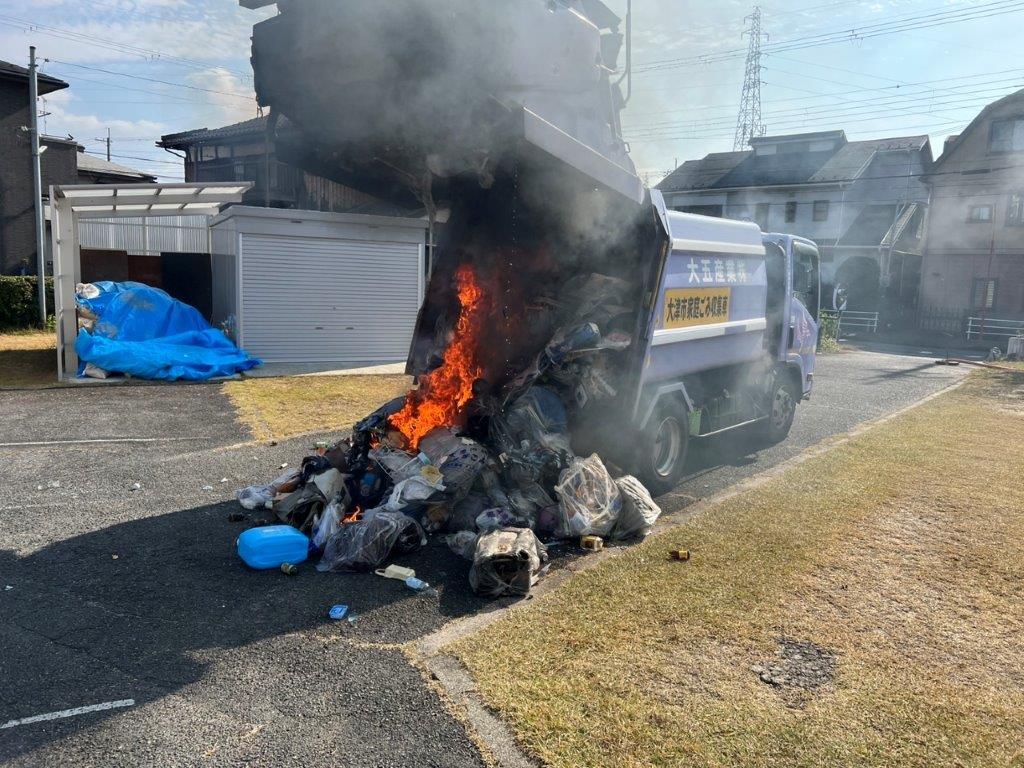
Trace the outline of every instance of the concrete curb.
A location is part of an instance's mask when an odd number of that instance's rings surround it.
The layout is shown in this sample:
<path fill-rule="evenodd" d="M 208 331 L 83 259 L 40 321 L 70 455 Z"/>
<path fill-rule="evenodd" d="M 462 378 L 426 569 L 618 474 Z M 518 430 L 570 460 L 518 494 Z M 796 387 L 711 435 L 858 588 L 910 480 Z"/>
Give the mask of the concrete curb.
<path fill-rule="evenodd" d="M 623 555 L 630 547 L 614 547 L 582 558 L 551 574 L 534 589 L 529 599 L 453 621 L 407 647 L 407 652 L 424 674 L 428 674 L 447 700 L 458 709 L 457 716 L 474 731 L 474 740 L 486 747 L 487 756 L 498 768 L 535 768 L 543 764 L 522 750 L 509 726 L 487 707 L 468 669 L 446 649 L 452 644 L 476 633 L 501 619 L 507 612 L 528 606 L 531 600 L 557 590 L 576 574 L 596 567 L 610 558 Z M 869 420 L 846 432 L 823 440 L 775 466 L 675 512 L 665 515 L 652 532 L 656 535 L 679 527 L 715 505 L 770 482 L 790 469 L 822 455 L 883 424 L 961 387 L 967 378 L 963 378 L 915 402 L 886 415 Z"/>

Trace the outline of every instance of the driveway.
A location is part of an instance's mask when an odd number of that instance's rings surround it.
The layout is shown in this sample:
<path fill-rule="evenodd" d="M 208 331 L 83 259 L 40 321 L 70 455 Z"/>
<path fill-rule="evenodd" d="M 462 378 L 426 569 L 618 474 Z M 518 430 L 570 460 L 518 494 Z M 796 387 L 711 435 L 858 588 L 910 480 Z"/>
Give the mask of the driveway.
<path fill-rule="evenodd" d="M 0 400 L 0 459 L 4 466 L 0 500 L 0 687 L 0 761 L 5 765 L 206 765 L 483 766 L 477 747 L 399 647 L 459 616 L 495 607 L 469 593 L 465 565 L 438 542 L 405 561 L 440 589 L 439 596 L 415 596 L 400 583 L 366 575 L 326 575 L 307 565 L 296 577 L 244 569 L 233 553 L 233 540 L 245 525 L 227 522 L 233 488 L 266 479 L 283 462 L 295 463 L 309 449 L 309 438 L 271 447 L 251 444 L 216 386 L 194 385 L 5 393 Z M 824 438 L 904 406 L 955 382 L 965 371 L 934 366 L 929 359 L 855 351 L 826 358 L 819 365 L 814 399 L 802 407 L 788 442 L 749 454 L 740 439 L 720 440 L 695 455 L 692 473 L 662 502 L 668 513 L 798 453 Z M 346 602 L 357 617 L 355 623 L 328 621 L 327 609 Z M 59 718 L 52 714 L 97 705 L 108 708 Z M 41 716 L 56 718 L 11 725 L 12 721 Z"/>

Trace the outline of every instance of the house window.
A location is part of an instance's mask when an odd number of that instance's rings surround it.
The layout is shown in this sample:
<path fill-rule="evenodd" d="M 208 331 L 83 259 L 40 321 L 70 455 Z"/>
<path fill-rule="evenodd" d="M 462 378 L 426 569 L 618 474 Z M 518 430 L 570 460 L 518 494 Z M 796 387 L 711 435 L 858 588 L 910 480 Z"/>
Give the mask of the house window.
<path fill-rule="evenodd" d="M 829 200 L 816 200 L 813 204 L 813 222 L 827 221 L 829 213 Z"/>
<path fill-rule="evenodd" d="M 1024 226 L 1024 192 L 1014 193 L 1009 195 L 1006 222 L 1007 226 Z"/>
<path fill-rule="evenodd" d="M 770 208 L 768 203 L 757 203 L 755 206 L 755 213 L 754 217 L 756 222 L 762 230 L 767 230 L 768 226 L 769 212 Z"/>
<path fill-rule="evenodd" d="M 216 159 L 216 147 L 214 146 L 205 145 L 201 147 L 201 161 L 210 161 Z"/>
<path fill-rule="evenodd" d="M 1003 153 L 1024 151 L 1024 118 L 1020 117 L 993 120 L 990 126 L 989 143 L 989 152 L 994 153 Z"/>
<path fill-rule="evenodd" d="M 792 223 L 796 221 L 797 209 L 798 204 L 797 201 L 787 201 L 785 207 L 785 222 Z"/>
<path fill-rule="evenodd" d="M 967 220 L 972 223 L 982 223 L 992 221 L 993 211 L 992 205 L 986 204 L 982 205 L 970 205 Z"/>
<path fill-rule="evenodd" d="M 995 301 L 997 285 L 997 280 L 988 278 L 977 278 L 973 280 L 972 297 L 972 308 L 978 310 L 992 310 L 995 306 Z"/>

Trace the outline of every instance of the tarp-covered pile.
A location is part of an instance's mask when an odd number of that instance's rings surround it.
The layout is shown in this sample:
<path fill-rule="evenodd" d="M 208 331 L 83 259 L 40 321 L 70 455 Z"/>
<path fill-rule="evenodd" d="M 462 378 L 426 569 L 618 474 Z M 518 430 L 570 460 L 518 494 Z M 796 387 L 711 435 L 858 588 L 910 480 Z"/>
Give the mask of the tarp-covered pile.
<path fill-rule="evenodd" d="M 164 291 L 134 282 L 104 282 L 79 285 L 76 292 L 80 327 L 75 347 L 81 363 L 80 374 L 104 377 L 112 372 L 152 380 L 204 380 L 237 374 L 261 364 L 239 348 L 219 330 L 213 328 L 195 308 L 174 299 Z"/>

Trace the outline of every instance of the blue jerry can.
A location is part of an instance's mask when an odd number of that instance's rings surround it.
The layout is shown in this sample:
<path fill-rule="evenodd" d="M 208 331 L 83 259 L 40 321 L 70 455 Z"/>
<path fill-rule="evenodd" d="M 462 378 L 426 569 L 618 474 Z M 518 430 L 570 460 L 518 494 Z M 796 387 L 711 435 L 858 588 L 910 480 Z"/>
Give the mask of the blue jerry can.
<path fill-rule="evenodd" d="M 255 569 L 277 569 L 284 563 L 298 564 L 307 560 L 309 549 L 309 538 L 294 528 L 286 525 L 275 525 L 252 528 L 242 533 L 236 541 L 238 554 L 246 564 Z"/>

